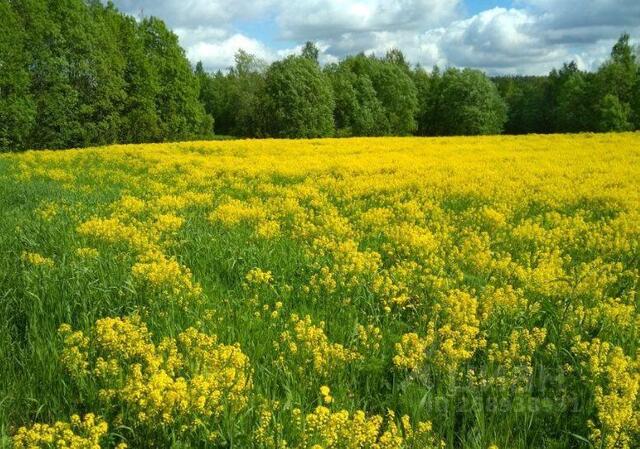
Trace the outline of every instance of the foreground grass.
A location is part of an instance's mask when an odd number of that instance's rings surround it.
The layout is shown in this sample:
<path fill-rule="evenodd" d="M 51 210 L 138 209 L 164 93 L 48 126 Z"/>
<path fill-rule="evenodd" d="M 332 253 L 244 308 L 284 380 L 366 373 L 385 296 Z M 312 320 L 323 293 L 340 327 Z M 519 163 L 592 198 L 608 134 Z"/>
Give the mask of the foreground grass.
<path fill-rule="evenodd" d="M 14 436 L 17 447 L 53 444 L 147 447 L 286 447 L 303 448 L 522 448 L 631 448 L 640 445 L 640 373 L 637 289 L 640 275 L 640 135 L 635 134 L 428 139 L 398 138 L 291 141 L 234 141 L 128 146 L 0 156 L 0 373 L 0 446 Z"/>

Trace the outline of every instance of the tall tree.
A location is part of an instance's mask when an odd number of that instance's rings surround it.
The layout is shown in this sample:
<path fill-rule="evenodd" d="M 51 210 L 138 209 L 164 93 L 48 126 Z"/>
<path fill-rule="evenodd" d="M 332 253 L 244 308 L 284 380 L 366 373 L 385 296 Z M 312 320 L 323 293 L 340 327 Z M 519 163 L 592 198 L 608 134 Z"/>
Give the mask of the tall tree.
<path fill-rule="evenodd" d="M 436 104 L 436 100 L 440 87 L 441 77 L 439 67 L 435 66 L 430 74 L 421 67 L 417 67 L 412 74 L 413 80 L 416 87 L 418 104 L 418 109 L 416 114 L 417 126 L 417 135 L 430 135 L 435 134 L 434 105 Z"/>
<path fill-rule="evenodd" d="M 633 89 L 631 101 L 631 118 L 634 129 L 640 129 L 640 66 L 636 76 L 636 81 Z"/>
<path fill-rule="evenodd" d="M 396 48 L 392 48 L 386 52 L 384 59 L 385 61 L 396 65 L 408 73 L 410 70 L 410 66 L 405 57 L 404 53 L 400 49 Z"/>
<path fill-rule="evenodd" d="M 633 119 L 631 107 L 634 101 L 634 90 L 638 81 L 638 66 L 635 53 L 629 42 L 630 36 L 625 33 L 618 40 L 611 50 L 610 59 L 599 68 L 595 78 L 595 92 L 599 100 L 596 111 L 597 121 L 597 130 L 612 131 L 631 128 Z"/>
<path fill-rule="evenodd" d="M 481 71 L 466 69 L 462 70 L 451 68 L 446 70 L 437 83 L 437 90 L 433 96 L 433 103 L 431 109 L 431 116 L 433 121 L 432 130 L 435 135 L 462 135 L 495 134 L 502 132 L 506 117 L 506 105 L 500 96 L 496 87 Z"/>
<path fill-rule="evenodd" d="M 417 124 L 415 118 L 418 108 L 417 90 L 408 72 L 401 66 L 392 62 L 388 62 L 379 65 L 378 69 L 372 73 L 371 80 L 379 101 L 383 105 L 387 118 L 388 116 L 389 133 L 395 135 L 408 135 L 413 133 L 417 128 Z"/>
<path fill-rule="evenodd" d="M 28 143 L 28 137 L 35 124 L 35 103 L 30 91 L 30 79 L 27 66 L 30 57 L 26 44 L 26 33 L 22 21 L 9 2 L 0 2 L 0 55 L 0 151 L 24 149 Z"/>
<path fill-rule="evenodd" d="M 79 93 L 71 84 L 72 66 L 69 60 L 61 24 L 54 16 L 50 2 L 35 0 L 19 0 L 11 3 L 20 17 L 26 31 L 25 46 L 29 51 L 29 59 L 27 63 L 30 79 L 30 92 L 34 102 L 37 126 L 33 126 L 26 140 L 29 148 L 62 148 L 74 145 L 83 131 L 78 117 L 79 105 Z"/>
<path fill-rule="evenodd" d="M 310 41 L 307 41 L 303 47 L 301 55 L 317 63 L 319 62 L 319 50 L 315 43 Z"/>
<path fill-rule="evenodd" d="M 233 126 L 230 134 L 241 136 L 260 137 L 266 134 L 265 111 L 266 106 L 265 79 L 265 72 L 268 64 L 259 58 L 240 49 L 235 56 L 235 66 L 230 70 L 231 92 L 230 106 L 233 117 Z"/>
<path fill-rule="evenodd" d="M 0 0 L 0 65 L 0 146 L 7 148 L 61 148 L 122 142 L 136 142 L 184 139 L 210 135 L 211 123 L 198 99 L 198 83 L 176 38 L 159 19 L 146 19 L 140 23 L 120 13 L 110 1 L 106 4 L 98 0 Z"/>
<path fill-rule="evenodd" d="M 585 75 L 579 71 L 570 75 L 562 85 L 557 97 L 557 106 L 555 111 L 556 119 L 556 130 L 563 132 L 575 132 L 586 131 L 592 128 L 590 118 L 590 114 L 588 97 L 589 93 L 589 85 Z"/>
<path fill-rule="evenodd" d="M 126 95 L 123 102 L 121 116 L 120 141 L 130 143 L 150 142 L 163 140 L 156 100 L 160 91 L 160 83 L 157 71 L 148 58 L 142 34 L 139 32 L 138 25 L 132 17 L 117 15 L 117 29 L 121 51 L 125 59 L 125 65 L 123 69 L 123 77 L 125 84 Z"/>
<path fill-rule="evenodd" d="M 199 100 L 199 85 L 183 50 L 179 45 L 177 36 L 167 28 L 161 20 L 152 17 L 144 19 L 140 25 L 146 51 L 149 57 L 151 65 L 156 68 L 158 74 L 159 90 L 156 99 L 156 107 L 159 112 L 161 134 L 164 139 L 173 139 L 180 140 L 200 137 L 210 135 L 213 131 L 213 125 L 211 117 L 207 114 Z"/>
<path fill-rule="evenodd" d="M 509 76 L 494 78 L 493 80 L 507 105 L 507 120 L 504 131 L 509 134 L 548 133 L 545 107 L 547 84 L 547 78 L 540 76 Z"/>
<path fill-rule="evenodd" d="M 608 132 L 613 131 L 628 131 L 634 128 L 631 122 L 631 112 L 629 104 L 621 102 L 617 96 L 612 94 L 607 94 L 599 103 L 599 114 L 598 131 Z"/>
<path fill-rule="evenodd" d="M 235 56 L 235 65 L 231 67 L 226 75 L 219 71 L 214 74 L 206 74 L 201 64 L 196 69 L 196 74 L 200 82 L 200 99 L 203 103 L 206 111 L 213 117 L 215 124 L 215 130 L 218 134 L 248 137 L 259 137 L 265 135 L 264 110 L 265 99 L 264 88 L 264 72 L 267 66 L 265 62 L 243 50 L 239 50 Z"/>
<path fill-rule="evenodd" d="M 267 106 L 269 121 L 269 131 L 272 135 L 282 137 L 325 137 L 333 134 L 334 128 L 333 116 L 334 100 L 330 82 L 313 60 L 303 56 L 291 56 L 283 60 L 273 63 L 266 72 L 265 87 L 267 98 Z"/>
<path fill-rule="evenodd" d="M 325 70 L 331 81 L 335 99 L 334 117 L 337 134 L 343 136 L 373 136 L 381 133 L 380 124 L 386 122 L 384 108 L 376 96 L 376 92 L 370 79 L 366 76 L 352 72 L 343 65 L 329 65 Z"/>
<path fill-rule="evenodd" d="M 380 135 L 407 135 L 413 133 L 417 127 L 415 117 L 418 110 L 418 101 L 416 87 L 409 73 L 400 65 L 395 62 L 379 59 L 373 56 L 367 56 L 360 54 L 346 59 L 340 63 L 360 79 L 368 78 L 376 94 L 376 97 L 384 112 L 383 116 L 375 115 L 379 121 L 376 126 Z"/>
<path fill-rule="evenodd" d="M 122 109 L 127 96 L 124 74 L 126 59 L 122 52 L 119 37 L 114 31 L 118 28 L 121 15 L 110 2 L 105 8 L 100 1 L 93 0 L 87 3 L 88 7 L 78 7 L 78 14 L 84 16 L 84 20 L 87 24 L 84 37 L 90 44 L 87 49 L 91 56 L 83 64 L 89 62 L 92 68 L 84 67 L 82 82 L 78 84 L 81 95 L 80 99 L 82 106 L 80 120 L 84 125 L 84 135 L 80 145 L 100 145 L 114 143 L 120 141 L 120 131 L 122 127 Z"/>

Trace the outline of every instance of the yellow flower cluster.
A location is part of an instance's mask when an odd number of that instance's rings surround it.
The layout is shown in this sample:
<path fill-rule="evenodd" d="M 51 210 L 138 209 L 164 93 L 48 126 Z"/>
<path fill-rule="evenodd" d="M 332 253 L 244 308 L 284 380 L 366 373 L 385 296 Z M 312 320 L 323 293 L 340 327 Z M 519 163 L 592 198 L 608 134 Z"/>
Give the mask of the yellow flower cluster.
<path fill-rule="evenodd" d="M 56 203 L 47 201 L 42 204 L 36 209 L 36 213 L 42 220 L 47 221 L 51 221 L 58 213 L 58 207 Z"/>
<path fill-rule="evenodd" d="M 441 263 L 435 258 L 431 258 L 423 265 L 411 260 L 401 260 L 390 268 L 381 270 L 374 275 L 370 288 L 376 293 L 384 305 L 386 311 L 390 312 L 394 309 L 410 309 L 419 306 L 420 299 L 417 291 L 434 289 L 439 290 L 445 288 L 445 283 L 438 273 L 442 268 Z"/>
<path fill-rule="evenodd" d="M 422 367 L 426 360 L 427 356 L 427 350 L 433 342 L 433 339 L 429 338 L 421 338 L 417 333 L 406 333 L 401 338 L 400 342 L 396 344 L 395 348 L 396 354 L 393 359 L 394 364 L 400 368 L 414 371 Z"/>
<path fill-rule="evenodd" d="M 396 346 L 395 365 L 401 368 L 415 370 L 421 367 L 428 357 L 437 368 L 449 372 L 455 372 L 460 364 L 472 357 L 477 349 L 485 346 L 486 342 L 479 329 L 480 322 L 477 311 L 477 299 L 468 293 L 456 289 L 442 299 L 436 308 L 440 313 L 427 324 L 427 332 L 423 338 L 414 333 L 405 334 Z"/>
<path fill-rule="evenodd" d="M 99 386 L 99 397 L 107 404 L 119 407 L 127 414 L 119 419 L 133 426 L 144 426 L 148 427 L 174 425 L 182 432 L 198 429 L 202 423 L 217 419 L 227 410 L 238 412 L 246 406 L 251 385 L 249 361 L 237 345 L 226 345 L 218 343 L 216 338 L 190 328 L 173 338 L 164 338 L 157 344 L 153 342 L 151 333 L 138 316 L 122 318 L 101 318 L 87 336 L 79 331 L 73 332 L 67 324 L 60 328 L 65 346 L 62 356 L 62 361 L 72 376 L 82 384 L 81 379 L 90 379 Z"/>
<path fill-rule="evenodd" d="M 209 215 L 209 219 L 213 222 L 218 221 L 229 227 L 234 226 L 242 222 L 254 222 L 265 218 L 266 213 L 261 204 L 257 202 L 254 204 L 250 204 L 237 200 L 233 199 L 228 202 L 220 205 Z"/>
<path fill-rule="evenodd" d="M 80 235 L 94 238 L 109 243 L 115 244 L 122 243 L 128 245 L 137 250 L 142 251 L 149 249 L 152 244 L 149 237 L 143 231 L 138 229 L 136 226 L 124 223 L 119 218 L 115 217 L 106 219 L 94 218 L 86 221 L 78 226 L 77 230 Z"/>
<path fill-rule="evenodd" d="M 77 415 L 73 415 L 69 422 L 59 421 L 52 425 L 36 423 L 30 427 L 21 427 L 12 438 L 13 449 L 100 449 L 102 441 L 108 430 L 107 423 L 90 413 L 81 418 Z M 126 445 L 120 445 L 117 449 L 125 449 Z"/>
<path fill-rule="evenodd" d="M 396 257 L 408 258 L 409 257 L 415 257 L 423 259 L 428 259 L 431 253 L 435 252 L 439 246 L 439 240 L 429 229 L 421 227 L 417 225 L 408 223 L 402 223 L 398 225 L 388 227 L 385 232 L 389 242 L 383 247 L 387 253 Z"/>
<path fill-rule="evenodd" d="M 54 261 L 50 258 L 41 255 L 41 254 L 33 252 L 26 252 L 26 251 L 22 253 L 21 258 L 22 261 L 34 266 L 48 267 L 50 268 L 54 266 Z"/>
<path fill-rule="evenodd" d="M 358 325 L 356 329 L 358 339 L 359 347 L 361 348 L 359 352 L 364 353 L 369 353 L 377 351 L 380 349 L 380 343 L 383 337 L 382 332 L 380 328 L 371 324 L 366 326 L 362 325 Z"/>
<path fill-rule="evenodd" d="M 573 351 L 584 359 L 581 363 L 584 373 L 584 380 L 591 386 L 595 399 L 595 404 L 597 411 L 597 422 L 588 422 L 591 429 L 591 439 L 594 446 L 606 449 L 632 449 L 637 447 L 640 442 L 638 431 L 640 423 L 640 359 L 633 359 L 625 354 L 622 348 L 600 340 L 596 338 L 589 342 L 577 340 Z"/>
<path fill-rule="evenodd" d="M 221 204 L 212 212 L 207 216 L 212 223 L 219 223 L 228 228 L 232 228 L 244 223 L 248 224 L 253 230 L 255 235 L 260 238 L 269 239 L 279 236 L 281 232 L 281 227 L 279 222 L 273 219 L 274 215 L 278 216 L 278 211 L 269 211 L 261 201 L 254 199 L 249 202 L 245 202 L 235 199 L 229 199 L 228 201 Z"/>
<path fill-rule="evenodd" d="M 332 401 L 333 403 L 333 398 L 331 395 L 331 391 L 329 387 L 325 385 L 320 388 L 320 393 L 322 397 L 323 402 L 329 405 Z"/>
<path fill-rule="evenodd" d="M 115 214 L 120 215 L 126 219 L 129 216 L 143 213 L 147 206 L 145 201 L 141 199 L 131 195 L 125 195 L 115 202 L 111 204 L 111 208 Z"/>
<path fill-rule="evenodd" d="M 184 225 L 184 219 L 172 213 L 152 213 L 144 220 L 142 216 L 156 210 L 166 210 L 166 204 L 163 209 L 158 205 L 150 205 L 143 200 L 133 196 L 125 195 L 111 205 L 112 214 L 110 218 L 93 218 L 80 224 L 77 229 L 78 234 L 113 244 L 120 244 L 130 248 L 136 255 L 137 261 L 131 268 L 131 274 L 135 283 L 142 288 L 149 288 L 159 294 L 184 306 L 201 297 L 202 289 L 198 283 L 194 282 L 189 268 L 179 263 L 175 257 L 168 256 L 163 250 L 163 246 L 171 243 L 171 237 Z"/>
<path fill-rule="evenodd" d="M 199 284 L 193 282 L 191 273 L 189 269 L 179 263 L 174 258 L 170 258 L 160 252 L 154 251 L 150 251 L 139 256 L 138 261 L 132 266 L 131 270 L 134 281 L 139 285 L 143 287 L 149 287 L 153 290 L 186 305 L 193 300 L 199 298 L 202 293 L 202 289 Z"/>
<path fill-rule="evenodd" d="M 184 219 L 180 217 L 173 214 L 159 214 L 155 219 L 152 225 L 154 229 L 157 233 L 175 233 L 182 227 L 184 223 Z"/>
<path fill-rule="evenodd" d="M 211 193 L 191 191 L 181 191 L 177 194 L 172 194 L 164 193 L 165 189 L 164 186 L 159 186 L 159 191 L 158 195 L 153 197 L 150 205 L 153 210 L 164 211 L 178 211 L 193 207 L 200 207 L 207 206 L 212 203 L 213 199 Z"/>
<path fill-rule="evenodd" d="M 256 286 L 259 285 L 269 285 L 273 280 L 273 274 L 269 271 L 264 271 L 258 267 L 252 269 L 245 275 L 245 279 L 248 284 Z"/>
<path fill-rule="evenodd" d="M 304 374 L 311 367 L 316 374 L 322 376 L 327 376 L 333 371 L 352 361 L 359 360 L 362 356 L 357 352 L 347 348 L 340 344 L 330 342 L 324 331 L 325 322 L 314 325 L 309 315 L 302 318 L 295 314 L 290 317 L 289 329 L 281 333 L 280 341 L 275 343 L 280 352 L 280 363 L 284 365 L 289 362 L 294 362 L 296 368 L 300 374 Z"/>
<path fill-rule="evenodd" d="M 430 422 L 421 422 L 414 426 L 406 415 L 401 418 L 398 423 L 394 411 L 388 410 L 386 418 L 379 415 L 368 416 L 364 411 L 360 410 L 350 413 L 346 410 L 334 411 L 324 406 L 318 406 L 310 413 L 303 415 L 300 409 L 293 409 L 293 421 L 295 433 L 290 443 L 285 440 L 275 441 L 268 431 L 273 415 L 268 411 L 262 413 L 260 424 L 254 436 L 255 441 L 267 448 L 288 447 L 296 449 L 439 449 L 446 447 L 444 442 L 438 439 L 432 431 L 432 426 Z"/>
<path fill-rule="evenodd" d="M 98 257 L 99 256 L 99 252 L 96 248 L 86 247 L 81 247 L 76 249 L 75 253 L 79 258 L 86 259 L 94 259 Z"/>
<path fill-rule="evenodd" d="M 480 298 L 479 305 L 483 319 L 485 320 L 492 316 L 500 316 L 513 317 L 527 313 L 536 312 L 540 306 L 539 304 L 531 304 L 527 299 L 522 289 L 515 289 L 510 285 L 503 287 L 490 287 L 485 290 Z"/>
<path fill-rule="evenodd" d="M 487 360 L 491 363 L 495 365 L 497 369 L 493 376 L 486 380 L 487 382 L 501 387 L 522 389 L 526 387 L 533 372 L 532 360 L 535 352 L 543 343 L 547 333 L 546 329 L 534 327 L 533 329 L 513 330 L 507 340 L 499 343 L 492 344 L 488 351 Z"/>
<path fill-rule="evenodd" d="M 309 250 L 309 257 L 321 261 L 329 258 L 331 262 L 331 268 L 325 265 L 320 270 L 320 274 L 313 275 L 310 281 L 310 287 L 321 293 L 323 289 L 330 293 L 340 287 L 348 291 L 362 284 L 363 278 L 365 280 L 376 272 L 380 266 L 380 255 L 374 251 L 360 251 L 356 242 L 350 239 L 342 242 L 337 242 L 327 236 L 323 236 L 313 240 L 312 244 Z"/>

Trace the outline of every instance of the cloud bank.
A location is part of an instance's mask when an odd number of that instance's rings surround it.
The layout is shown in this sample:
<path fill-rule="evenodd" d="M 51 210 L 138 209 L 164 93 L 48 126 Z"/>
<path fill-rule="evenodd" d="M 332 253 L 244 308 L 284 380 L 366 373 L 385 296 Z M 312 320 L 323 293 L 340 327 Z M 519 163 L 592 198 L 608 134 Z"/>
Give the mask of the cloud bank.
<path fill-rule="evenodd" d="M 115 4 L 123 11 L 136 16 L 154 15 L 163 19 L 178 35 L 192 62 L 202 61 L 208 70 L 225 69 L 232 65 L 235 52 L 241 48 L 269 62 L 296 51 L 308 39 L 318 43 L 322 62 L 334 62 L 347 55 L 360 52 L 382 54 L 393 47 L 402 49 L 410 62 L 427 67 L 435 65 L 479 68 L 493 74 L 543 74 L 569 60 L 575 60 L 582 69 L 595 69 L 607 56 L 611 47 L 621 32 L 626 31 L 635 36 L 640 35 L 640 0 L 516 0 L 496 2 L 496 6 L 470 14 L 471 1 L 453 0 L 318 0 L 296 1 L 272 0 L 236 0 L 232 2 L 219 0 L 115 0 Z"/>

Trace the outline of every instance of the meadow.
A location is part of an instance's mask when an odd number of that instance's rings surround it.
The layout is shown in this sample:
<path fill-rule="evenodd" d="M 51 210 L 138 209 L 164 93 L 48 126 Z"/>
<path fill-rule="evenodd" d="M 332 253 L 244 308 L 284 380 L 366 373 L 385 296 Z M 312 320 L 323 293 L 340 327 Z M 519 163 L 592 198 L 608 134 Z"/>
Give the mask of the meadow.
<path fill-rule="evenodd" d="M 241 140 L 134 145 L 0 155 L 0 448 L 158 448 L 427 449 L 640 448 L 640 298 L 640 133 L 436 138 L 365 138 L 302 140 Z"/>

